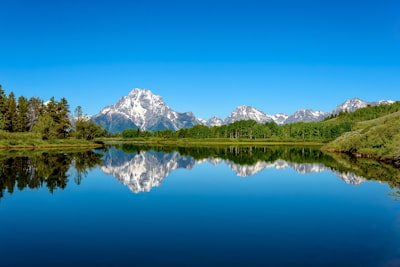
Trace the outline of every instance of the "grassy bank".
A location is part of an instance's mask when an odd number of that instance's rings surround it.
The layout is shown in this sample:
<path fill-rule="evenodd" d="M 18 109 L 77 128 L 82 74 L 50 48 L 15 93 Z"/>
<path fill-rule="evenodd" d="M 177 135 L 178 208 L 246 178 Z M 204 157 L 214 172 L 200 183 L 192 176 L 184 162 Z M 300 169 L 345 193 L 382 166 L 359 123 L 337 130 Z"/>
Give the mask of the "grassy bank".
<path fill-rule="evenodd" d="M 400 111 L 375 119 L 356 123 L 352 131 L 345 134 L 333 141 L 323 147 L 323 150 L 329 151 L 350 153 L 358 157 L 368 157 L 380 159 L 391 159 L 400 157 Z"/>
<path fill-rule="evenodd" d="M 53 148 L 66 148 L 89 147 L 100 147 L 103 145 L 98 143 L 81 139 L 70 138 L 60 139 L 56 139 L 42 140 L 40 134 L 32 133 L 11 133 L 4 131 L 0 131 L 0 149 L 22 149 Z"/>

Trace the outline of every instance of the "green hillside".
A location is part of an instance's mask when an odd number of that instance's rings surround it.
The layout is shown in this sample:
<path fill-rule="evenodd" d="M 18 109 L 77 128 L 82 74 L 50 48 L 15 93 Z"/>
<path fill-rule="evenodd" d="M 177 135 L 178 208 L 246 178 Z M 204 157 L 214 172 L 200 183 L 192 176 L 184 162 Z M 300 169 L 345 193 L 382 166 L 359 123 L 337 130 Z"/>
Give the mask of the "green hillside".
<path fill-rule="evenodd" d="M 344 134 L 335 140 L 326 145 L 323 149 L 332 151 L 347 152 L 360 156 L 382 158 L 391 158 L 400 156 L 400 113 L 399 109 L 400 105 L 399 102 L 391 105 L 385 106 L 370 107 L 356 111 L 356 112 L 343 115 L 331 120 L 335 120 L 352 119 L 355 123 L 351 131 Z"/>

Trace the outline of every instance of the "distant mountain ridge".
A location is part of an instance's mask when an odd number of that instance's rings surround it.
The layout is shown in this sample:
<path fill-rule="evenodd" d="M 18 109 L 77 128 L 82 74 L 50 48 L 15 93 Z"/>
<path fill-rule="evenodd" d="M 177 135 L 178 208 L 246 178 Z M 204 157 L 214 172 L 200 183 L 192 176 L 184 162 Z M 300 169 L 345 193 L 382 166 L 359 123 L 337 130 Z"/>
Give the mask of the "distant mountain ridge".
<path fill-rule="evenodd" d="M 297 111 L 291 115 L 280 113 L 274 115 L 270 115 L 250 106 L 239 106 L 229 115 L 224 119 L 213 117 L 208 120 L 198 118 L 191 112 L 179 113 L 170 108 L 163 100 L 161 96 L 154 95 L 150 90 L 135 88 L 128 95 L 121 98 L 113 105 L 107 106 L 99 113 L 91 117 L 92 120 L 111 132 L 120 132 L 126 129 L 136 129 L 152 131 L 163 130 L 169 129 L 175 131 L 184 128 L 189 128 L 195 125 L 202 124 L 210 127 L 230 124 L 236 121 L 243 120 L 254 120 L 259 123 L 274 122 L 280 125 L 289 123 L 302 122 L 313 122 L 320 121 L 334 114 L 338 114 L 341 112 L 353 112 L 358 109 L 371 105 L 391 104 L 395 102 L 390 100 L 383 100 L 375 102 L 367 102 L 357 98 L 350 99 L 337 106 L 333 111 L 329 112 L 316 111 L 309 109 L 302 109 Z"/>

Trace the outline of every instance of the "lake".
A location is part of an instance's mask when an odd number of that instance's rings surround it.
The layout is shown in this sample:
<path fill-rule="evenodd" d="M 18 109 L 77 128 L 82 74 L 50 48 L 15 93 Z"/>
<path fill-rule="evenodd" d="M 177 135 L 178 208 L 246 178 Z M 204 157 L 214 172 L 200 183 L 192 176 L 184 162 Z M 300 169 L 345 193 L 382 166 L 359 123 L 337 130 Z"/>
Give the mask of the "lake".
<path fill-rule="evenodd" d="M 1 152 L 0 157 L 0 257 L 2 266 L 265 266 L 400 266 L 400 208 L 399 201 L 400 170 L 371 160 L 352 159 L 344 155 L 324 154 L 316 147 L 159 147 L 127 145 L 120 145 L 106 149 L 89 151 Z"/>

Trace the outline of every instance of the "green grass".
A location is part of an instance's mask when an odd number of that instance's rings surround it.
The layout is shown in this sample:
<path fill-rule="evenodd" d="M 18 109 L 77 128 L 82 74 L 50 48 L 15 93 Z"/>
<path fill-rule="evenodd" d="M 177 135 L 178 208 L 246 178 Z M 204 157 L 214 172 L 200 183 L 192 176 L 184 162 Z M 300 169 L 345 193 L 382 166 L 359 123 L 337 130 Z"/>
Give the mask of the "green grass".
<path fill-rule="evenodd" d="M 0 149 L 8 149 L 31 148 L 46 148 L 59 147 L 95 147 L 100 145 L 92 142 L 80 139 L 71 138 L 42 140 L 40 134 L 32 133 L 12 133 L 5 131 L 0 131 Z"/>
<path fill-rule="evenodd" d="M 363 156 L 368 156 L 378 158 L 391 158 L 400 156 L 400 111 L 374 119 L 356 123 L 352 131 L 345 134 L 323 147 L 324 150 L 356 153 Z"/>

